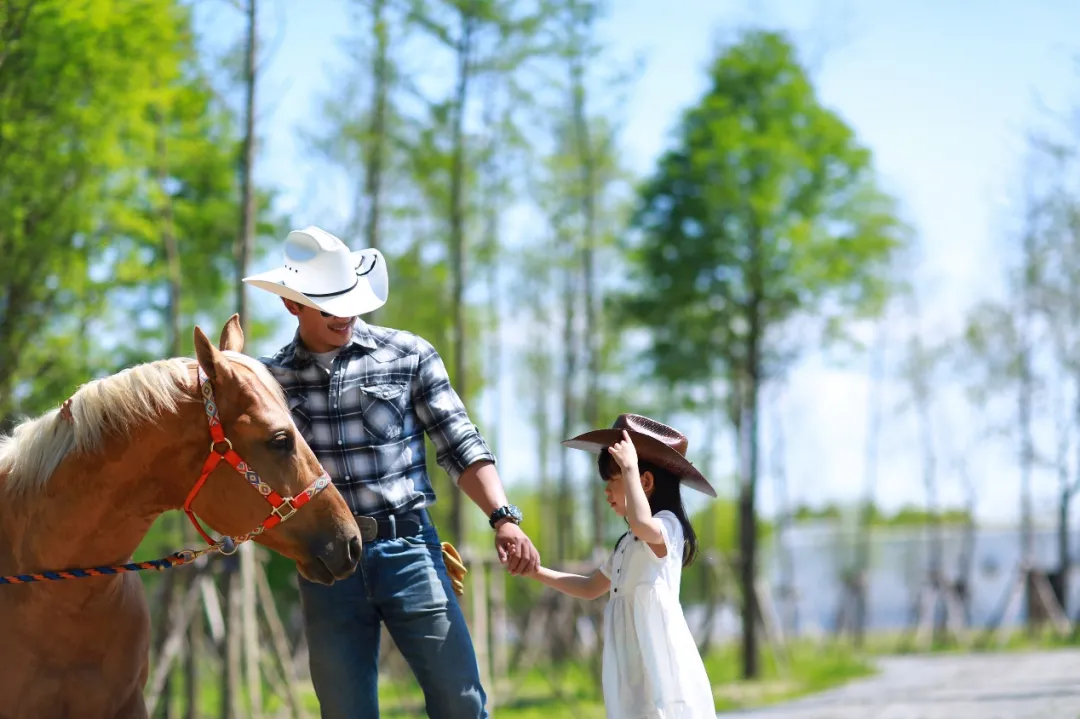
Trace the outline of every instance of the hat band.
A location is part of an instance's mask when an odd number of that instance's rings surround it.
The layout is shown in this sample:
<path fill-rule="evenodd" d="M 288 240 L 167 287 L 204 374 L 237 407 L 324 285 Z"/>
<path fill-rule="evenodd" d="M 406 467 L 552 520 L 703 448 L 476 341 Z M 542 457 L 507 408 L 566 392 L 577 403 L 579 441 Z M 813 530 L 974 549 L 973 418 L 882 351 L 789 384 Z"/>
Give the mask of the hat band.
<path fill-rule="evenodd" d="M 359 283 L 359 277 L 358 275 L 353 285 L 346 289 L 337 292 L 317 294 L 316 293 L 304 292 L 295 288 L 290 288 L 305 295 L 305 296 L 313 298 L 330 298 L 346 294 L 352 291 Z M 279 283 L 283 286 L 288 287 L 284 280 L 280 280 Z"/>

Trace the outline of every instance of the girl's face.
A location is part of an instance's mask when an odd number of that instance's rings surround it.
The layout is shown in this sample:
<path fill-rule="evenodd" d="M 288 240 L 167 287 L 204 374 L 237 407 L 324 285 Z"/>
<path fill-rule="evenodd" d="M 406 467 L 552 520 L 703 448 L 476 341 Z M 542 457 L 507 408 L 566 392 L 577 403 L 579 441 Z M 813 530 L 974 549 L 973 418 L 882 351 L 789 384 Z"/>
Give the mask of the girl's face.
<path fill-rule="evenodd" d="M 616 514 L 621 517 L 626 517 L 626 504 L 625 483 L 620 471 L 605 481 L 605 494 L 609 505 Z M 640 478 L 646 497 L 650 497 L 652 490 L 652 475 L 647 470 Z"/>

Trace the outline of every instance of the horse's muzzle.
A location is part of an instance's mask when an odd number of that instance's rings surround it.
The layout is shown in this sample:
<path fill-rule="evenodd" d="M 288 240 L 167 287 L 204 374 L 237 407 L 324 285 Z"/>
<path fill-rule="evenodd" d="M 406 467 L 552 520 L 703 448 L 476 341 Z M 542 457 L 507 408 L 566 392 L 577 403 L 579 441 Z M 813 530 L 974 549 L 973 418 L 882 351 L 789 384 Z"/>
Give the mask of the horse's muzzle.
<path fill-rule="evenodd" d="M 346 540 L 338 540 L 325 545 L 319 551 L 315 552 L 316 556 L 325 567 L 329 574 L 336 580 L 342 580 L 353 574 L 360 559 L 362 548 L 362 544 L 359 534 L 353 534 Z"/>

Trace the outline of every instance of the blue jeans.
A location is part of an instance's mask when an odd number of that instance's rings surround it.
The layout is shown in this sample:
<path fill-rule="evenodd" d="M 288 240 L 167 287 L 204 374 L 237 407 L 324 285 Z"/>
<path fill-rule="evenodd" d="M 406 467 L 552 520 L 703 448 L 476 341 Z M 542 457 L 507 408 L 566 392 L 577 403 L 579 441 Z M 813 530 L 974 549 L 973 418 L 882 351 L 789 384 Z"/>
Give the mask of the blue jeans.
<path fill-rule="evenodd" d="M 474 647 L 443 560 L 439 536 L 433 526 L 427 524 L 419 535 L 366 542 L 355 574 L 330 586 L 317 585 L 300 577 L 300 592 L 310 656 L 310 668 L 323 719 L 373 719 L 379 716 L 377 685 L 381 622 L 385 623 L 395 643 L 410 666 L 424 694 L 427 714 L 431 719 L 487 719 L 486 694 L 481 685 Z"/>

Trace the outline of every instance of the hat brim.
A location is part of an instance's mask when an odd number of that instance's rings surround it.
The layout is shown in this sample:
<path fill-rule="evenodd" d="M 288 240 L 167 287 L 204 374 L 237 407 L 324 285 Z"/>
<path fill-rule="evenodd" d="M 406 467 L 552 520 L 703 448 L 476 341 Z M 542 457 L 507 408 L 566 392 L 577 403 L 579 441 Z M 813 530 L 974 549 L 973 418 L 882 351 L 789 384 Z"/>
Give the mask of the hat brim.
<path fill-rule="evenodd" d="M 287 274 L 286 268 L 281 267 L 244 278 L 243 282 L 257 288 L 338 317 L 353 317 L 371 312 L 383 306 L 388 298 L 388 279 L 385 261 L 378 250 L 367 249 L 349 253 L 358 267 L 369 261 L 373 263 L 371 271 L 359 277 L 356 285 L 348 292 L 330 297 L 312 297 L 282 284 Z"/>
<path fill-rule="evenodd" d="M 626 430 L 635 446 L 640 459 L 659 466 L 669 471 L 687 486 L 711 497 L 717 497 L 716 491 L 704 476 L 680 453 L 655 438 L 629 430 Z M 607 428 L 587 432 L 562 442 L 563 446 L 598 454 L 623 439 L 623 429 Z"/>

